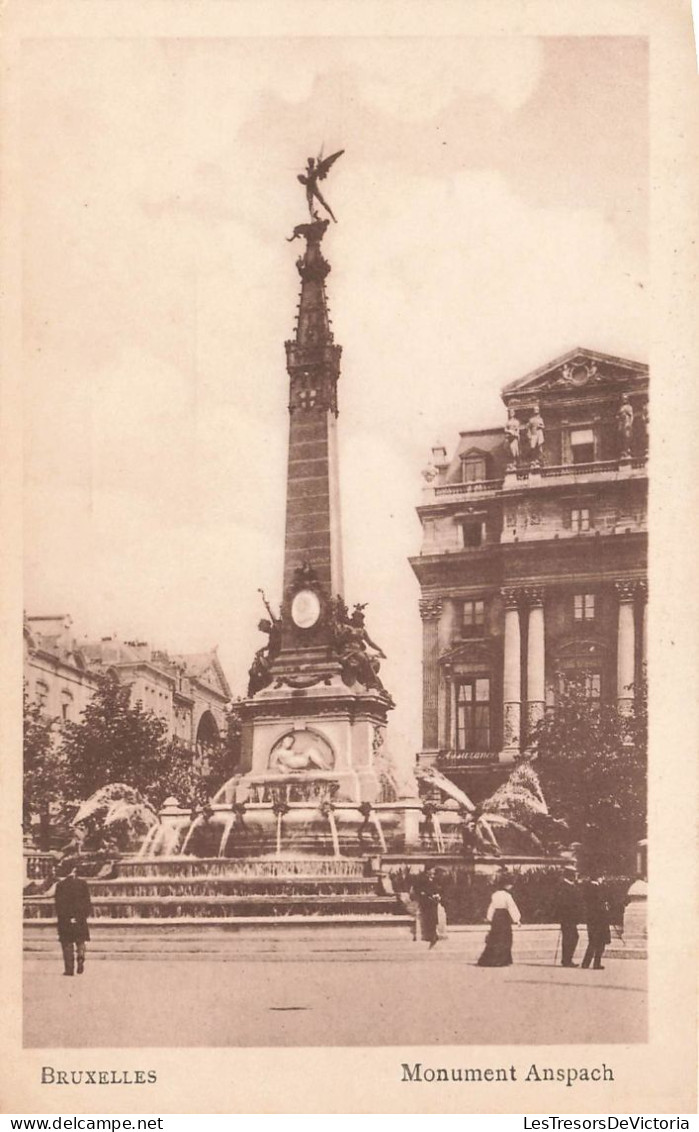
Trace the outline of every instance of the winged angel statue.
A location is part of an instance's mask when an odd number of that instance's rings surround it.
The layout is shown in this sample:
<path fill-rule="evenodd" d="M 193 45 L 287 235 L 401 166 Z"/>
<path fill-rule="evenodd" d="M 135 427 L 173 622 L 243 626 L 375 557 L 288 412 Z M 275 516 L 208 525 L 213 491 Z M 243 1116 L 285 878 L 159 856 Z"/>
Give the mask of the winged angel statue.
<path fill-rule="evenodd" d="M 327 212 L 333 221 L 337 222 L 335 215 L 318 188 L 318 182 L 325 179 L 330 169 L 335 162 L 345 151 L 341 150 L 323 159 L 322 150 L 318 158 L 308 157 L 305 172 L 298 175 L 299 182 L 305 186 L 307 203 L 312 220 L 318 220 L 319 216 L 314 207 L 314 198 Z"/>

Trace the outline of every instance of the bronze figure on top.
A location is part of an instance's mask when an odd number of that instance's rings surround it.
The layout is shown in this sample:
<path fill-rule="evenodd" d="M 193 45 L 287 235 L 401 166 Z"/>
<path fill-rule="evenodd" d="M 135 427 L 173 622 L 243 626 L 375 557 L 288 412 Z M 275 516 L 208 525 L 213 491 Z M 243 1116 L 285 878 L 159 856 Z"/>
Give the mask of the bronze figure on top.
<path fill-rule="evenodd" d="M 322 151 L 318 158 L 308 157 L 305 172 L 298 175 L 298 181 L 305 186 L 308 206 L 311 219 L 317 222 L 320 218 L 313 205 L 314 199 L 318 201 L 331 217 L 333 221 L 337 222 L 336 218 L 330 207 L 323 197 L 318 187 L 318 181 L 324 180 L 335 161 L 343 154 L 345 150 L 340 150 L 326 158 L 322 158 Z"/>

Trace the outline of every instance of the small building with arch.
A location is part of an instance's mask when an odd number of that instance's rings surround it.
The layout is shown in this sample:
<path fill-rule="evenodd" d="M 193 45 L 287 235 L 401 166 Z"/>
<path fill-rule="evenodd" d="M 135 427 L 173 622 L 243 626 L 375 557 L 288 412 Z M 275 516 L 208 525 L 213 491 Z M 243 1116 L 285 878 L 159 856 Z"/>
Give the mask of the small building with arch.
<path fill-rule="evenodd" d="M 76 639 L 70 615 L 24 616 L 24 676 L 29 700 L 40 705 L 45 715 L 60 722 L 78 722 L 97 685 L 97 677 L 111 671 L 121 683 L 130 686 L 131 703 L 140 702 L 145 710 L 150 710 L 167 725 L 167 739 L 177 739 L 184 745 L 203 754 L 224 739 L 227 726 L 227 708 L 231 701 L 231 691 L 216 650 L 191 654 L 173 654 L 151 647 L 146 641 L 124 640 L 114 635 L 96 640 Z"/>

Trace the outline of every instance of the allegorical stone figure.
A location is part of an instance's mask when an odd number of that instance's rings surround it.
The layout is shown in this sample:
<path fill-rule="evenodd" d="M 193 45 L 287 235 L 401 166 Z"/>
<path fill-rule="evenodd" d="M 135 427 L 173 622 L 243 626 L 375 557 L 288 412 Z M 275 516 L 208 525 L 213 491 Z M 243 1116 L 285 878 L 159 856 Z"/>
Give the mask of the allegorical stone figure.
<path fill-rule="evenodd" d="M 527 423 L 526 429 L 530 452 L 530 456 L 533 462 L 540 460 L 543 452 L 545 437 L 545 427 L 543 419 L 540 413 L 540 407 L 537 402 L 533 408 L 532 414 Z"/>
<path fill-rule="evenodd" d="M 516 465 L 520 454 L 519 439 L 521 426 L 514 409 L 511 406 L 508 410 L 508 418 L 504 427 L 505 439 L 505 443 L 509 451 L 511 463 Z"/>
<path fill-rule="evenodd" d="M 633 430 L 634 411 L 628 394 L 623 394 L 620 406 L 616 416 L 618 430 L 620 455 L 625 458 L 631 454 L 631 449 Z"/>
<path fill-rule="evenodd" d="M 326 771 L 327 765 L 319 749 L 312 745 L 308 747 L 303 751 L 295 750 L 295 735 L 286 735 L 283 739 L 281 745 L 275 753 L 273 760 L 273 769 L 296 772 L 315 768 Z"/>
<path fill-rule="evenodd" d="M 351 615 L 343 599 L 339 594 L 334 600 L 332 606 L 332 628 L 333 648 L 342 665 L 342 679 L 350 687 L 356 680 L 366 687 L 385 692 L 383 684 L 379 677 L 380 659 L 385 659 L 385 652 L 371 640 L 365 626 L 364 604 L 356 604 Z M 366 650 L 373 650 L 372 655 Z"/>
<path fill-rule="evenodd" d="M 248 696 L 253 696 L 258 691 L 267 686 L 271 680 L 270 667 L 280 651 L 281 645 L 282 622 L 280 617 L 275 615 L 263 591 L 258 589 L 270 619 L 261 619 L 258 623 L 258 629 L 269 636 L 267 644 L 258 649 L 256 653 L 249 671 Z"/>

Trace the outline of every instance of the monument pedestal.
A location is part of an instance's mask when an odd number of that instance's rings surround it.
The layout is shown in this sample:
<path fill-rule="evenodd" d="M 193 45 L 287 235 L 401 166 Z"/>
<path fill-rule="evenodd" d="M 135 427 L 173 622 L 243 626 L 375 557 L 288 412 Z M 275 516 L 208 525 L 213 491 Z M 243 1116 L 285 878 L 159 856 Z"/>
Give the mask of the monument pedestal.
<path fill-rule="evenodd" d="M 242 789 L 249 783 L 283 781 L 297 783 L 300 789 L 303 782 L 337 784 L 332 801 L 357 803 L 376 802 L 381 787 L 375 767 L 376 756 L 384 741 L 388 702 L 379 692 L 358 687 L 348 688 L 336 673 L 310 688 L 267 687 L 239 705 L 244 728 L 240 769 L 243 776 Z"/>

